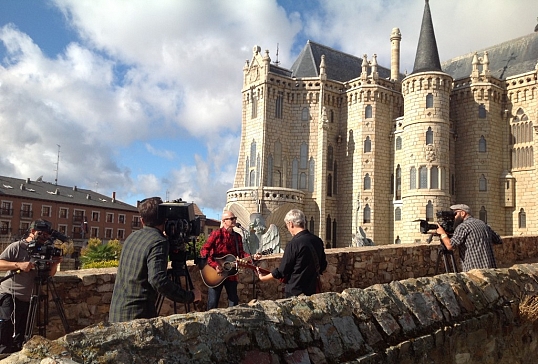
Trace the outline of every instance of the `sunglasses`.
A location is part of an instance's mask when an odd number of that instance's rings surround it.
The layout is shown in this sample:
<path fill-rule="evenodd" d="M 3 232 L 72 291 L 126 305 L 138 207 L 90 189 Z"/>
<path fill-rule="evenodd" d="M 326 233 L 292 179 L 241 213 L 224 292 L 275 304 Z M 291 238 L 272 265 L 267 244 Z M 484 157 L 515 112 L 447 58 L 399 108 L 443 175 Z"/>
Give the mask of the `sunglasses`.
<path fill-rule="evenodd" d="M 223 220 L 228 220 L 233 221 L 237 220 L 237 217 L 232 217 L 230 218 L 226 218 Z"/>

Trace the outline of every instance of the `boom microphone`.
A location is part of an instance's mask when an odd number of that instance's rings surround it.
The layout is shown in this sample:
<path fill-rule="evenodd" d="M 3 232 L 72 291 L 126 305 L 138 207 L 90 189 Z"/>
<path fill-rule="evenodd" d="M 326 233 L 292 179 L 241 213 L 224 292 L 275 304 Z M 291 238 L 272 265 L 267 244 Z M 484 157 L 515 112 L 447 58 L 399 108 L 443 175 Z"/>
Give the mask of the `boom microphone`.
<path fill-rule="evenodd" d="M 242 229 L 244 231 L 248 231 L 248 230 L 244 228 L 241 224 L 237 222 L 235 225 L 235 227 Z"/>

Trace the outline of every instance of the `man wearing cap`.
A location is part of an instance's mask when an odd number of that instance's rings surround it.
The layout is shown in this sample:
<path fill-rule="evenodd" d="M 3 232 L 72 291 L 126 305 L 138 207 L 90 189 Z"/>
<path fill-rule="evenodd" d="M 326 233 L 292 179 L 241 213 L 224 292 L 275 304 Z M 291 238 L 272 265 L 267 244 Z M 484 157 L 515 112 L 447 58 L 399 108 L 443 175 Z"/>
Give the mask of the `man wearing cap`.
<path fill-rule="evenodd" d="M 462 261 L 462 265 L 463 271 L 468 271 L 474 269 L 480 269 L 497 268 L 496 264 L 492 244 L 499 244 L 502 242 L 500 236 L 481 220 L 472 217 L 470 206 L 463 204 L 457 204 L 450 207 L 455 214 L 454 227 L 455 227 L 453 235 L 449 237 L 443 228 L 439 225 L 436 231 L 440 236 L 441 241 L 448 250 L 452 250 L 456 247 L 459 247 L 459 254 Z"/>
<path fill-rule="evenodd" d="M 38 273 L 34 263 L 31 259 L 31 255 L 28 249 L 30 243 L 43 244 L 49 239 L 52 231 L 52 224 L 45 220 L 37 220 L 32 222 L 26 236 L 20 240 L 12 243 L 0 254 L 0 271 L 7 271 L 6 275 L 7 279 L 0 283 L 0 353 L 12 353 L 20 350 L 24 342 L 27 320 L 35 281 Z M 50 276 L 54 275 L 62 258 L 54 256 L 50 266 Z"/>

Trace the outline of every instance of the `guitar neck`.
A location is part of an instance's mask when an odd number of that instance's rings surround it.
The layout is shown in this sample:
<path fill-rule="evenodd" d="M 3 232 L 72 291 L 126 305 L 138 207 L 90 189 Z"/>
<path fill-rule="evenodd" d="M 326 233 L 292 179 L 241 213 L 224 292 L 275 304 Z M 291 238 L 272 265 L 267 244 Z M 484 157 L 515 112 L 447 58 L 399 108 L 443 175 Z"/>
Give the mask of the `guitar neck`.
<path fill-rule="evenodd" d="M 258 267 L 243 260 L 239 260 L 238 258 L 237 262 L 238 266 L 244 268 L 250 269 L 256 271 L 258 271 L 263 274 L 267 274 L 271 273 L 271 271 Z"/>

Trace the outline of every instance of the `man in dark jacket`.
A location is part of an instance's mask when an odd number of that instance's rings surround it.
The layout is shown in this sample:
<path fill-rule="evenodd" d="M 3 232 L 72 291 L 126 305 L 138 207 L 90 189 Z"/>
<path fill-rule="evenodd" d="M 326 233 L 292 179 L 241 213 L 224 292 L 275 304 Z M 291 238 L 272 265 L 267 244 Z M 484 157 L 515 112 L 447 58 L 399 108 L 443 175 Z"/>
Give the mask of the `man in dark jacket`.
<path fill-rule="evenodd" d="M 320 274 L 325 271 L 327 264 L 323 241 L 318 237 L 310 232 L 306 228 L 306 219 L 304 213 L 297 209 L 292 209 L 286 215 L 284 219 L 286 226 L 293 237 L 286 246 L 281 262 L 280 266 L 267 275 L 259 274 L 260 281 L 267 281 L 273 279 L 278 279 L 286 283 L 285 290 L 286 297 L 296 296 L 303 294 L 308 296 L 316 293 L 316 287 Z"/>

